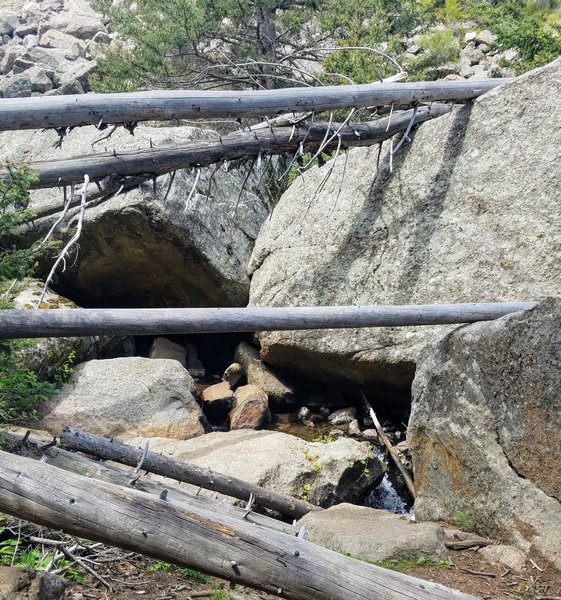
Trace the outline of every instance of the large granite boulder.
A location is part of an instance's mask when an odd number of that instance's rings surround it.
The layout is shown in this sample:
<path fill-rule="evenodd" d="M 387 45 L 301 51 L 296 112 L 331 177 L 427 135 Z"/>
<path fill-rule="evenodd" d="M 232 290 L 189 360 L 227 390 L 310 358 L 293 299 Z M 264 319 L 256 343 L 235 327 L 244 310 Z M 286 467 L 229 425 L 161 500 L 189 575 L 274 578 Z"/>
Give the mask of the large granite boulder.
<path fill-rule="evenodd" d="M 369 444 L 358 442 L 349 438 L 344 438 L 331 443 L 308 442 L 288 434 L 270 431 L 258 431 L 245 429 L 221 433 L 211 433 L 199 438 L 182 441 L 154 437 L 150 441 L 150 449 L 155 452 L 216 470 L 221 473 L 239 478 L 277 492 L 290 495 L 325 507 L 340 502 L 350 502 L 359 500 L 383 477 L 384 467 L 373 454 Z M 133 440 L 129 442 L 143 447 L 144 439 Z"/>
<path fill-rule="evenodd" d="M 56 435 L 66 426 L 76 426 L 105 437 L 163 436 L 171 438 L 184 439 L 204 434 L 206 421 L 194 397 L 196 391 L 194 382 L 185 368 L 176 360 L 139 358 L 118 358 L 106 360 L 95 360 L 80 364 L 75 369 L 70 379 L 52 399 L 50 409 L 39 426 Z"/>
<path fill-rule="evenodd" d="M 444 530 L 435 523 L 418 523 L 401 516 L 382 510 L 342 503 L 322 511 L 309 513 L 299 520 L 299 524 L 306 527 L 306 539 L 329 549 L 370 562 L 378 562 L 386 559 L 399 558 L 416 559 L 421 557 L 436 560 L 444 558 L 447 554 Z"/>
<path fill-rule="evenodd" d="M 507 316 L 494 322 L 473 324 L 458 329 L 423 351 L 413 386 L 413 403 L 408 432 L 409 443 L 414 465 L 416 489 L 415 515 L 421 520 L 467 520 L 480 533 L 519 545 L 524 551 L 535 550 L 561 568 L 561 352 L 561 299 L 548 299 L 532 310 Z"/>
<path fill-rule="evenodd" d="M 242 306 L 247 303 L 249 288 L 247 266 L 257 229 L 267 215 L 266 205 L 258 193 L 258 176 L 249 177 L 234 219 L 232 215 L 246 175 L 242 170 L 202 169 L 196 192 L 187 203 L 196 175 L 193 171 L 178 171 L 171 185 L 169 175 L 158 179 L 155 193 L 151 182 L 87 210 L 77 256 L 69 261 L 65 273 L 60 273 L 55 288 L 85 307 L 100 306 Z M 219 134 L 190 127 L 156 127 L 138 126 L 133 136 L 123 129 L 116 130 L 110 139 L 94 144 L 96 140 L 108 134 L 91 127 L 76 129 L 67 134 L 60 148 L 54 148 L 59 138 L 54 131 L 8 132 L 0 135 L 0 161 L 10 157 L 14 162 L 60 158 L 114 149 L 131 149 L 216 139 Z M 39 211 L 47 205 L 62 206 L 62 191 L 55 189 L 32 191 L 32 206 Z M 58 215 L 37 220 L 35 229 L 27 238 L 44 235 Z M 67 240 L 75 230 L 77 216 L 75 211 L 62 230 L 62 237 Z M 44 257 L 45 269 L 52 263 L 52 257 Z"/>
<path fill-rule="evenodd" d="M 559 173 L 561 165 L 561 114 L 557 108 L 561 90 L 561 59 L 503 85 L 447 115 L 421 125 L 410 142 L 395 155 L 390 169 L 387 144 L 383 147 L 378 169 L 378 148 L 356 149 L 296 180 L 263 225 L 250 262 L 251 283 L 250 304 L 259 306 L 354 305 L 535 300 L 559 293 L 559 264 L 561 257 L 561 213 L 559 209 Z M 295 369 L 315 378 L 357 381 L 375 393 L 381 384 L 410 386 L 421 347 L 450 330 L 446 326 L 260 333 L 261 357 L 271 365 Z M 335 168 L 326 180 L 330 166 Z"/>

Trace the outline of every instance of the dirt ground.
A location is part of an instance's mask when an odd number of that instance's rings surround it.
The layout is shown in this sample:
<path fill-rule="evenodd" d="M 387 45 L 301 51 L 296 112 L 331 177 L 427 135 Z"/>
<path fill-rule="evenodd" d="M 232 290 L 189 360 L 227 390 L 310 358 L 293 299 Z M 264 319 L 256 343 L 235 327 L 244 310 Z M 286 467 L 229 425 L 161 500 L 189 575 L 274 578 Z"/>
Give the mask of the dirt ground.
<path fill-rule="evenodd" d="M 196 598 L 207 598 L 211 600 L 272 600 L 278 597 L 237 586 L 231 588 L 228 582 L 214 578 L 207 582 L 197 582 L 174 567 L 169 571 L 163 571 L 164 565 L 136 555 L 123 553 L 115 550 L 115 556 L 103 564 L 96 566 L 96 570 L 113 589 L 109 590 L 91 576 L 87 576 L 87 585 L 72 584 L 67 591 L 67 600 L 137 600 L 142 597 L 152 600 L 188 600 Z M 561 574 L 540 558 L 534 558 L 534 565 L 529 560 L 524 571 L 516 574 L 505 567 L 491 565 L 472 550 L 449 552 L 453 567 L 412 565 L 405 570 L 409 575 L 440 583 L 486 600 L 561 600 Z"/>

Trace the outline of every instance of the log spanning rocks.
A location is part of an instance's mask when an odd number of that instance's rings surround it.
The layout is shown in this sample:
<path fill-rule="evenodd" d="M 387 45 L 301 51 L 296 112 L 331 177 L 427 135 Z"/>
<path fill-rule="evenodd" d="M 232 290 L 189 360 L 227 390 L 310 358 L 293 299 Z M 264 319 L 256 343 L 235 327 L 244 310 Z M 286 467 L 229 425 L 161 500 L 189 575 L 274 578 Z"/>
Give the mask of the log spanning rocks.
<path fill-rule="evenodd" d="M 507 81 L 502 79 L 488 79 L 479 81 L 392 83 L 380 83 L 357 85 L 288 88 L 272 90 L 246 91 L 202 91 L 198 90 L 180 91 L 155 91 L 113 94 L 89 94 L 85 96 L 76 96 L 22 100 L 0 99 L 0 131 L 42 128 L 74 127 L 88 125 L 106 124 L 186 119 L 263 117 L 290 112 L 314 111 L 318 112 L 352 108 L 407 105 L 439 101 L 456 102 L 471 100 Z"/>
<path fill-rule="evenodd" d="M 508 316 L 491 323 L 469 325 L 449 334 L 423 351 L 413 386 L 413 403 L 408 433 L 417 493 L 414 513 L 422 520 L 454 520 L 460 512 L 466 514 L 479 532 L 517 545 L 525 551 L 536 551 L 561 569 L 561 396 L 559 385 L 561 374 L 561 299 L 547 299 L 532 311 Z"/>
<path fill-rule="evenodd" d="M 31 188 L 58 187 L 82 182 L 86 172 L 91 180 L 99 181 L 111 176 L 127 187 L 128 177 L 139 176 L 150 178 L 180 169 L 199 168 L 226 161 L 256 159 L 260 156 L 269 156 L 319 151 L 322 146 L 327 153 L 356 146 L 370 146 L 391 138 L 398 133 L 449 112 L 451 107 L 447 105 L 432 105 L 404 111 L 374 121 L 350 125 L 319 123 L 302 123 L 297 126 L 233 133 L 216 140 L 189 144 L 129 151 L 122 150 L 74 157 L 68 159 L 33 162 L 28 167 L 37 174 L 37 180 L 31 184 Z"/>
<path fill-rule="evenodd" d="M 326 178 L 330 163 L 297 179 L 281 199 L 262 228 L 250 261 L 251 284 L 250 305 L 259 306 L 361 305 L 383 303 L 426 303 L 462 301 L 538 300 L 559 290 L 559 277 L 561 217 L 558 208 L 558 177 L 561 161 L 560 117 L 556 99 L 561 95 L 561 58 L 544 67 L 532 71 L 476 99 L 472 105 L 453 110 L 450 114 L 422 125 L 411 142 L 392 157 L 389 144 L 385 146 L 377 169 L 378 149 L 354 149 L 336 160 L 330 178 Z M 429 327 L 397 330 L 351 329 L 344 332 L 273 332 L 259 334 L 262 358 L 273 367 L 292 368 L 317 379 L 360 383 L 368 394 L 380 396 L 381 385 L 410 387 L 418 354 L 425 344 L 451 329 Z M 544 114 L 554 115 L 555 126 L 543 119 Z"/>

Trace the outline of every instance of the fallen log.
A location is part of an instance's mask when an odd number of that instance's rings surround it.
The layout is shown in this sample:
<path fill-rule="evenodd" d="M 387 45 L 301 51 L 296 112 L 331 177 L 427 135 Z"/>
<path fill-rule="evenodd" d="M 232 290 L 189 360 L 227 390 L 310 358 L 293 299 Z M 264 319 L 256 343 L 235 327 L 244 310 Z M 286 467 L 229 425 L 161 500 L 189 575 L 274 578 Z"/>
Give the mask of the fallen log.
<path fill-rule="evenodd" d="M 43 463 L 0 451 L 0 511 L 78 536 L 137 552 L 181 566 L 190 567 L 238 583 L 254 587 L 290 600 L 391 600 L 476 600 L 472 597 L 437 584 L 380 568 L 326 549 L 301 539 L 225 516 L 218 520 L 214 513 L 168 500 L 156 499 L 150 494 L 85 478 Z"/>
<path fill-rule="evenodd" d="M 86 172 L 91 181 L 97 181 L 109 175 L 122 177 L 144 174 L 146 179 L 180 169 L 209 166 L 218 162 L 253 158 L 259 155 L 294 154 L 299 148 L 303 151 L 315 151 L 325 144 L 325 150 L 344 149 L 351 147 L 372 145 L 388 139 L 409 127 L 450 112 L 451 105 L 433 105 L 402 112 L 376 121 L 345 126 L 322 123 L 302 124 L 294 127 L 233 133 L 216 141 L 124 151 L 113 151 L 58 160 L 33 162 L 29 166 L 30 170 L 38 174 L 38 179 L 29 185 L 32 189 L 54 187 L 83 182 Z"/>
<path fill-rule="evenodd" d="M 289 112 L 330 111 L 347 108 L 375 107 L 393 104 L 397 106 L 438 101 L 455 102 L 471 100 L 507 81 L 506 79 L 488 79 L 477 81 L 472 80 L 462 81 L 401 83 L 377 83 L 373 84 L 292 88 L 252 91 L 152 91 L 110 94 L 91 94 L 4 99 L 0 99 L 0 131 L 12 130 L 67 127 L 184 119 L 230 118 L 246 118 L 280 114 Z"/>
<path fill-rule="evenodd" d="M 536 306 L 536 302 L 506 302 L 496 303 L 443 304 L 386 306 L 265 307 L 229 308 L 103 309 L 56 310 L 48 309 L 28 310 L 24 309 L 0 310 L 0 339 L 89 336 L 94 335 L 177 335 L 197 333 L 243 332 L 286 330 L 411 326 L 467 323 L 479 321 L 493 320 L 514 312 L 531 309 Z"/>
<path fill-rule="evenodd" d="M 61 444 L 66 448 L 83 452 L 107 460 L 115 461 L 131 466 L 137 466 L 142 459 L 142 470 L 198 486 L 246 501 L 253 495 L 255 504 L 281 513 L 294 519 L 298 519 L 311 511 L 321 510 L 321 508 L 307 502 L 257 486 L 234 477 L 224 475 L 210 469 L 159 455 L 149 451 L 145 453 L 117 440 L 103 438 L 75 428 L 65 427 L 60 436 Z"/>
<path fill-rule="evenodd" d="M 24 457 L 43 461 L 53 466 L 90 478 L 105 482 L 132 488 L 155 495 L 157 497 L 164 497 L 189 506 L 197 506 L 204 509 L 221 514 L 228 514 L 234 518 L 243 519 L 250 523 L 254 523 L 263 527 L 296 535 L 300 528 L 262 514 L 256 512 L 249 507 L 244 508 L 235 506 L 230 503 L 191 493 L 183 489 L 142 476 L 134 475 L 100 461 L 93 460 L 75 452 L 70 452 L 56 446 L 50 446 L 44 442 L 18 434 L 3 431 L 0 435 L 0 442 L 4 442 L 11 453 Z"/>

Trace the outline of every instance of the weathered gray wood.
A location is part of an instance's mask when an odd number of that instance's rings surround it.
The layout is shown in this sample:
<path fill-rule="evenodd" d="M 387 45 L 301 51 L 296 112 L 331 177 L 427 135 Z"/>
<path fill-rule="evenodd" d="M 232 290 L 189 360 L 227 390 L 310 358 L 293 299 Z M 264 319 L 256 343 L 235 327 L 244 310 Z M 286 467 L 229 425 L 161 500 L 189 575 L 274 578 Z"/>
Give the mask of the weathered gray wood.
<path fill-rule="evenodd" d="M 89 94 L 69 96 L 45 96 L 26 98 L 0 99 L 0 130 L 13 130 L 106 124 L 184 119 L 256 117 L 291 112 L 322 111 L 354 107 L 374 107 L 392 104 L 398 105 L 439 101 L 455 102 L 473 99 L 507 81 L 503 79 L 489 79 L 478 81 L 471 80 L 465 81 L 401 83 L 385 83 L 307 88 L 302 87 L 271 90 L 247 91 L 153 91 L 113 94 Z"/>
<path fill-rule="evenodd" d="M 219 577 L 269 592 L 291 600 L 475 600 L 473 597 L 437 584 L 383 569 L 320 547 L 301 539 L 225 516 L 219 520 L 212 512 L 166 500 L 156 499 L 150 494 L 88 479 L 40 462 L 0 452 L 0 511 L 81 537 L 102 542 L 138 552 L 179 565 L 197 569 Z"/>
<path fill-rule="evenodd" d="M 114 439 L 110 440 L 75 428 L 66 427 L 60 435 L 61 444 L 67 448 L 80 451 L 97 457 L 122 463 L 131 466 L 136 466 L 143 456 L 142 469 L 146 471 L 198 486 L 246 501 L 253 495 L 256 505 L 277 511 L 296 520 L 311 511 L 322 510 L 317 506 L 292 497 L 269 490 L 234 477 L 223 475 L 213 470 L 160 455 L 150 451 L 145 454 L 129 445 Z"/>
<path fill-rule="evenodd" d="M 414 115 L 414 110 L 405 111 L 376 121 L 342 127 L 338 124 L 315 123 L 310 125 L 303 124 L 294 128 L 279 128 L 247 132 L 236 132 L 215 141 L 163 147 L 100 153 L 59 160 L 34 162 L 29 165 L 30 169 L 38 174 L 38 180 L 31 184 L 30 188 L 46 188 L 83 182 L 86 172 L 92 181 L 99 180 L 108 175 L 121 177 L 142 174 L 149 178 L 176 170 L 194 167 L 204 167 L 225 160 L 237 160 L 255 157 L 260 153 L 264 155 L 293 153 L 303 144 L 304 151 L 315 151 L 329 136 L 334 137 L 326 146 L 326 150 L 333 150 L 339 146 L 344 149 L 354 146 L 365 146 L 381 142 L 406 129 L 412 121 L 414 125 L 450 112 L 450 105 L 434 105 L 419 108 Z"/>
<path fill-rule="evenodd" d="M 507 302 L 499 303 L 441 304 L 426 305 L 285 307 L 131 309 L 33 310 L 0 310 L 0 339 L 44 337 L 65 337 L 99 335 L 163 335 L 203 333 L 345 328 L 413 326 L 464 323 L 492 320 L 514 312 L 531 309 L 537 304 L 533 302 Z"/>
<path fill-rule="evenodd" d="M 178 487 L 142 476 L 132 478 L 131 474 L 98 460 L 92 460 L 78 453 L 65 450 L 56 446 L 51 446 L 41 451 L 46 442 L 29 437 L 23 444 L 23 434 L 17 434 L 9 432 L 0 432 L 0 441 L 5 442 L 11 453 L 37 460 L 42 460 L 53 466 L 90 478 L 94 478 L 105 482 L 132 488 L 152 494 L 159 498 L 162 493 L 168 498 L 189 506 L 196 506 L 220 514 L 227 514 L 238 519 L 242 518 L 250 523 L 254 523 L 263 527 L 296 535 L 300 528 L 265 515 L 212 498 L 194 494 Z"/>

